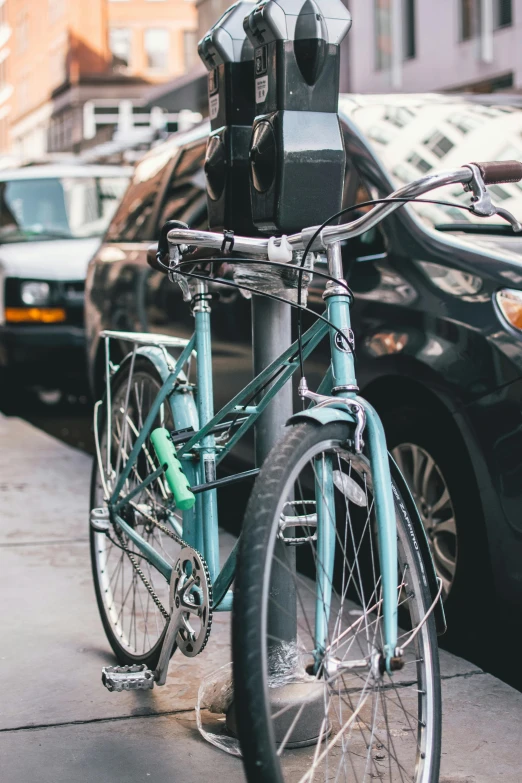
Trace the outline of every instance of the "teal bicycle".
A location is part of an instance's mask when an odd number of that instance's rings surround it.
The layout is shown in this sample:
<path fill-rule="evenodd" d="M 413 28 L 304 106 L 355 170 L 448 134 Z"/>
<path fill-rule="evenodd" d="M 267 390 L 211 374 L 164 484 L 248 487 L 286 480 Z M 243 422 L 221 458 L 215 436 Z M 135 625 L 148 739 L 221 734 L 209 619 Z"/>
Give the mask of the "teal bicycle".
<path fill-rule="evenodd" d="M 351 223 L 311 228 L 293 236 L 270 240 L 191 230 L 180 225 L 166 225 L 153 265 L 181 285 L 195 317 L 195 330 L 190 340 L 151 334 L 105 332 L 107 381 L 105 398 L 95 406 L 96 453 L 91 496 L 91 552 L 96 595 L 104 628 L 120 665 L 104 669 L 102 679 L 109 690 L 140 689 L 164 684 L 173 651 L 192 657 L 201 653 L 210 638 L 213 612 L 233 611 L 234 700 L 227 714 L 227 727 L 238 735 L 249 782 L 330 780 L 438 781 L 441 739 L 441 697 L 436 634 L 445 628 L 440 593 L 423 528 L 405 482 L 387 452 L 384 431 L 376 411 L 358 392 L 350 317 L 351 293 L 343 277 L 340 241 L 362 234 L 404 203 L 445 184 L 462 183 L 473 192 L 469 209 L 479 215 L 495 214 L 484 183 L 522 177 L 519 163 L 468 165 L 454 171 L 428 176 L 375 203 L 370 211 Z M 211 348 L 211 271 L 225 261 L 238 270 L 235 280 L 219 279 L 222 285 L 247 287 L 264 269 L 266 296 L 287 300 L 301 311 L 310 274 L 325 277 L 325 314 L 218 412 L 213 411 Z M 219 465 L 301 368 L 299 391 L 304 410 L 294 414 L 260 469 L 218 477 Z M 217 495 L 224 487 L 256 476 L 239 539 L 224 563 L 220 565 Z M 316 392 L 309 391 L 302 368 L 324 338 L 329 338 L 331 369 Z M 112 364 L 110 346 L 115 339 L 131 348 L 119 367 Z M 519 231 L 522 227 L 507 213 L 499 211 Z"/>

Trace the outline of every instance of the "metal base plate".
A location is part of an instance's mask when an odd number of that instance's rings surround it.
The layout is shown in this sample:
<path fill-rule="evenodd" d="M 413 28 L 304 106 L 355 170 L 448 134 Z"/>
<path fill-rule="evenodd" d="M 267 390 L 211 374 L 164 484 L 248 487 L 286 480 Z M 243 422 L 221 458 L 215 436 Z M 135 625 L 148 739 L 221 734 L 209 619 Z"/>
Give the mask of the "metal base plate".
<path fill-rule="evenodd" d="M 270 688 L 269 691 L 272 713 L 277 713 L 285 710 L 274 722 L 275 741 L 278 745 L 282 743 L 304 701 L 306 705 L 292 730 L 290 739 L 285 743 L 285 748 L 290 749 L 311 746 L 316 744 L 320 736 L 324 717 L 324 692 L 326 685 L 324 681 L 314 680 L 291 683 L 278 688 Z M 231 734 L 237 737 L 237 724 L 235 702 L 233 702 L 226 714 L 226 729 Z M 330 733 L 331 729 L 329 726 L 327 731 L 323 733 L 322 740 L 326 739 Z"/>

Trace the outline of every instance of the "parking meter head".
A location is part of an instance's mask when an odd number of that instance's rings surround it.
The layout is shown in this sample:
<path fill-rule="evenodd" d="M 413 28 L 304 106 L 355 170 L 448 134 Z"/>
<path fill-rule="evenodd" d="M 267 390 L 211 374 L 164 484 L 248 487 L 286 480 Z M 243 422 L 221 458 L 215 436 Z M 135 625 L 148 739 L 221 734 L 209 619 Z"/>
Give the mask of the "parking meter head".
<path fill-rule="evenodd" d="M 345 157 L 342 135 L 337 114 L 339 91 L 340 45 L 351 26 L 351 16 L 341 0 L 261 0 L 244 19 L 244 29 L 254 49 L 254 65 L 256 116 L 254 121 L 250 153 L 252 213 L 255 224 L 262 232 L 297 231 L 305 226 L 321 222 L 341 207 Z"/>
<path fill-rule="evenodd" d="M 208 92 L 211 129 L 204 166 L 207 183 L 207 195 L 210 229 L 230 229 L 238 233 L 256 233 L 251 218 L 249 187 L 248 155 L 252 124 L 255 114 L 253 66 L 253 48 L 243 28 L 244 15 L 253 8 L 255 3 L 241 0 L 230 7 L 199 42 L 198 53 L 208 70 Z"/>

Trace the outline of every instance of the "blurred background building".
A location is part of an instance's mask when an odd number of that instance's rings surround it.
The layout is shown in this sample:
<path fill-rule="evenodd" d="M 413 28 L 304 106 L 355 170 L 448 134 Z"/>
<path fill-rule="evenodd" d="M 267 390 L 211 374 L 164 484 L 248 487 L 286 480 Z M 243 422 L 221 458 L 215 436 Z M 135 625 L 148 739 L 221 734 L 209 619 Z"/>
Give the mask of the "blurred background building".
<path fill-rule="evenodd" d="M 369 93 L 438 91 L 471 92 L 519 91 L 522 87 L 522 61 L 520 54 L 522 39 L 522 0 L 413 0 L 350 0 L 349 5 L 354 21 L 348 38 L 349 56 L 349 87 L 355 92 Z"/>
<path fill-rule="evenodd" d="M 0 155 L 24 160 L 40 158 L 49 153 L 97 154 L 105 143 L 107 151 L 140 142 L 147 143 L 157 134 L 188 126 L 206 111 L 206 73 L 197 56 L 197 41 L 230 5 L 229 0 L 0 0 Z M 343 52 L 341 87 L 344 92 L 367 93 L 441 91 L 460 92 L 522 91 L 522 0 L 347 0 L 354 21 Z"/>
<path fill-rule="evenodd" d="M 47 152 L 79 152 L 104 140 L 113 139 L 116 129 L 122 137 L 134 133 L 137 137 L 151 126 L 176 128 L 178 117 L 162 116 L 161 111 L 152 112 L 147 100 L 147 91 L 153 85 L 165 82 L 190 70 L 197 59 L 197 14 L 193 0 L 0 0 L 0 154 L 8 153 L 24 159 L 41 157 Z"/>

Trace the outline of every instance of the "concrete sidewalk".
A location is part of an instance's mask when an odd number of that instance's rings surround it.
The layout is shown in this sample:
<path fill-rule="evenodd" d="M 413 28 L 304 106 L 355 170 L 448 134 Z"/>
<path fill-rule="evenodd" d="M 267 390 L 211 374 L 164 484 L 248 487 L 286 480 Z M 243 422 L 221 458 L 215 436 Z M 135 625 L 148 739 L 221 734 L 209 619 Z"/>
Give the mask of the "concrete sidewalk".
<path fill-rule="evenodd" d="M 91 459 L 18 419 L 0 416 L 0 623 L 2 643 L 0 649 L 0 783 L 137 783 L 143 781 L 198 783 L 216 775 L 233 783 L 244 780 L 240 761 L 208 745 L 197 733 L 194 710 L 200 678 L 230 660 L 228 616 L 216 614 L 210 643 L 202 655 L 193 660 L 174 656 L 166 687 L 145 692 L 109 693 L 100 685 L 101 666 L 114 662 L 99 619 L 91 579 L 88 540 L 88 493 Z M 441 656 L 444 708 L 442 783 L 522 783 L 522 694 L 465 661 L 443 652 Z"/>

